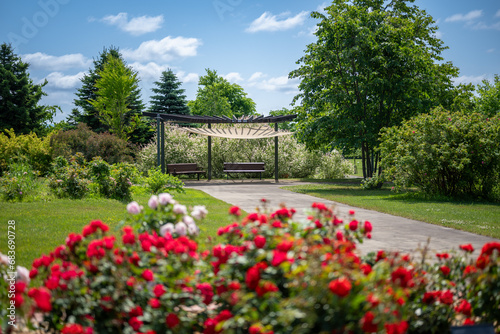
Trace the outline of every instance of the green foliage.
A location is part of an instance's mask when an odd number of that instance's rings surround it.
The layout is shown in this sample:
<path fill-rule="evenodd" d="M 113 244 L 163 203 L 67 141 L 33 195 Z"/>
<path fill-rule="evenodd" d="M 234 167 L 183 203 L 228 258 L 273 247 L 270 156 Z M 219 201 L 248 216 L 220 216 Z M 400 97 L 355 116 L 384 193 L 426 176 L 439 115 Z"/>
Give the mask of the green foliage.
<path fill-rule="evenodd" d="M 148 176 L 145 181 L 149 191 L 154 194 L 165 192 L 183 192 L 184 183 L 174 176 L 167 174 L 161 172 L 160 168 L 156 167 L 148 171 Z"/>
<path fill-rule="evenodd" d="M 188 102 L 192 114 L 196 115 L 219 116 L 237 117 L 253 115 L 256 114 L 255 104 L 252 99 L 248 98 L 242 87 L 234 83 L 232 84 L 221 76 L 219 76 L 215 70 L 206 69 L 207 74 L 199 78 L 199 85 L 196 100 Z"/>
<path fill-rule="evenodd" d="M 482 84 L 478 85 L 477 90 L 478 96 L 474 100 L 476 106 L 475 111 L 476 111 L 490 117 L 500 114 L 500 77 L 497 73 L 494 77 L 493 82 L 487 80 L 483 80 Z"/>
<path fill-rule="evenodd" d="M 361 188 L 365 190 L 370 190 L 381 189 L 385 181 L 385 176 L 384 178 L 383 174 L 379 176 L 373 176 L 375 177 L 365 179 L 361 181 Z"/>
<path fill-rule="evenodd" d="M 49 144 L 51 136 L 43 137 L 38 137 L 36 134 L 32 133 L 25 135 L 16 135 L 13 130 L 6 130 L 5 134 L 0 132 L 0 176 L 9 169 L 9 165 L 13 163 L 27 163 L 32 166 L 33 169 L 37 170 L 43 175 L 47 174 L 50 169 L 50 165 L 52 161 L 51 153 L 51 149 Z"/>
<path fill-rule="evenodd" d="M 186 97 L 184 94 L 185 90 L 180 88 L 182 84 L 170 68 L 166 71 L 163 71 L 161 75 L 160 81 L 155 82 L 156 87 L 151 89 L 155 95 L 151 95 L 150 108 L 151 112 L 181 114 L 189 114 L 189 109 L 187 106 Z"/>
<path fill-rule="evenodd" d="M 53 193 L 59 198 L 81 199 L 89 192 L 90 181 L 88 178 L 88 172 L 87 163 L 82 153 L 77 153 L 71 157 L 69 164 L 62 168 L 59 167 L 62 165 L 60 157 L 53 165 L 54 174 L 49 181 L 49 186 Z"/>
<path fill-rule="evenodd" d="M 339 179 L 343 178 L 347 175 L 350 175 L 354 173 L 353 166 L 351 162 L 344 159 L 340 152 L 334 150 L 326 154 L 321 158 L 319 165 L 316 170 L 314 177 L 318 179 Z"/>
<path fill-rule="evenodd" d="M 10 45 L 4 43 L 0 45 L 0 131 L 12 128 L 16 134 L 27 134 L 34 132 L 39 135 L 45 133 L 46 122 L 51 121 L 59 107 L 53 106 L 45 106 L 39 105 L 40 100 L 45 94 L 42 89 L 47 83 L 46 79 L 42 84 L 35 85 L 30 77 L 28 71 L 29 64 L 22 62 L 21 58 L 16 55 Z"/>
<path fill-rule="evenodd" d="M 123 163 L 117 163 L 112 166 L 111 173 L 112 189 L 112 193 L 111 198 L 113 198 L 122 201 L 127 200 L 131 200 L 131 190 L 132 182 L 137 176 L 138 172 L 135 166 L 131 164 Z"/>
<path fill-rule="evenodd" d="M 119 138 L 113 134 L 105 133 L 98 133 L 94 132 L 85 124 L 81 123 L 75 129 L 64 131 L 60 131 L 50 137 L 50 145 L 53 152 L 53 156 L 63 156 L 67 159 L 78 152 L 82 153 L 88 161 L 98 156 L 103 158 L 107 163 L 129 162 L 133 161 L 130 155 L 132 153 L 126 141 Z"/>
<path fill-rule="evenodd" d="M 126 116 L 130 109 L 128 105 L 130 97 L 134 91 L 138 89 L 138 80 L 137 73 L 133 71 L 130 67 L 126 67 L 123 61 L 119 58 L 109 56 L 101 71 L 98 72 L 100 78 L 95 82 L 97 99 L 90 101 L 91 105 L 96 108 L 103 123 L 109 126 L 110 131 L 122 139 L 127 140 L 130 133 L 134 130 L 139 119 L 138 115 L 129 122 L 126 121 Z"/>
<path fill-rule="evenodd" d="M 77 91 L 74 103 L 79 109 L 73 109 L 71 114 L 68 119 L 68 122 L 75 125 L 80 123 L 84 123 L 88 125 L 90 129 L 98 133 L 109 132 L 110 128 L 108 125 L 104 124 L 99 115 L 99 111 L 89 102 L 98 99 L 97 92 L 96 82 L 101 78 L 100 73 L 110 57 L 118 59 L 124 62 L 123 57 L 116 46 L 109 48 L 105 48 L 93 62 L 93 67 L 81 78 L 82 86 Z M 140 96 L 140 88 L 135 88 L 127 100 L 127 104 L 130 110 L 125 117 L 125 121 L 127 124 L 133 119 L 140 115 L 145 108 Z M 149 121 L 143 118 L 140 118 L 136 128 L 130 135 L 130 141 L 134 143 L 145 143 L 149 141 L 154 133 L 152 129 L 149 125 Z"/>
<path fill-rule="evenodd" d="M 325 149 L 341 148 L 346 150 L 362 149 L 363 177 L 370 177 L 377 173 L 377 163 L 380 157 L 374 152 L 379 143 L 378 135 L 381 128 L 400 124 L 404 120 L 423 112 L 428 112 L 431 108 L 440 104 L 449 105 L 451 97 L 447 92 L 452 86 L 451 78 L 458 74 L 458 70 L 449 63 L 442 63 L 441 53 L 445 48 L 436 35 L 437 27 L 431 16 L 412 4 L 411 0 L 394 1 L 387 3 L 377 0 L 335 0 L 323 13 L 313 12 L 312 17 L 320 20 L 316 32 L 317 41 L 307 47 L 306 54 L 298 60 L 299 68 L 290 73 L 290 78 L 300 78 L 300 94 L 296 96 L 295 101 L 300 100 L 303 107 L 299 112 L 298 123 L 299 136 L 310 148 Z"/>
<path fill-rule="evenodd" d="M 223 177 L 223 162 L 265 162 L 265 170 L 264 177 L 270 177 L 274 176 L 275 157 L 274 138 L 249 140 L 237 139 L 232 139 L 212 137 L 212 169 L 213 177 Z M 207 137 L 191 135 L 187 132 L 174 127 L 167 127 L 165 131 L 165 163 L 197 163 L 202 169 L 207 170 L 208 166 L 208 150 Z M 309 151 L 292 136 L 280 136 L 278 148 L 279 178 L 288 177 L 293 178 L 310 176 L 318 166 L 322 157 L 321 153 Z M 157 146 L 155 139 L 149 144 L 144 146 L 137 156 L 137 165 L 139 170 L 144 173 L 155 167 L 157 163 L 156 156 Z M 329 169 L 334 170 L 339 167 L 335 166 L 328 167 L 325 163 L 323 170 Z"/>
<path fill-rule="evenodd" d="M 389 178 L 393 178 L 396 186 L 405 187 L 416 186 L 428 194 L 439 194 L 456 197 L 471 196 L 494 200 L 495 188 L 500 182 L 500 120 L 499 116 L 488 118 L 482 114 L 472 113 L 454 113 L 438 108 L 429 114 L 424 114 L 407 121 L 399 127 L 394 127 L 383 130 L 381 138 L 382 142 L 381 147 L 384 168 Z"/>
<path fill-rule="evenodd" d="M 9 169 L 0 180 L 0 193 L 5 201 L 18 201 L 20 202 L 35 191 L 37 187 L 37 179 L 38 173 L 32 170 L 31 166 L 28 164 L 17 162 L 9 165 Z"/>

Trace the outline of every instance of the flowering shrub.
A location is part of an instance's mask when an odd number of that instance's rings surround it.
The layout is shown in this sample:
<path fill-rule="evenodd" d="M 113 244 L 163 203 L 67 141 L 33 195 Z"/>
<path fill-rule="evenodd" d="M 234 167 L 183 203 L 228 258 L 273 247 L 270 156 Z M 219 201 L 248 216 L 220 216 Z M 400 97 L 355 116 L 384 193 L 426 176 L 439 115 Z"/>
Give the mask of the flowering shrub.
<path fill-rule="evenodd" d="M 5 201 L 22 201 L 37 188 L 37 181 L 38 172 L 32 170 L 28 164 L 24 163 L 14 163 L 9 166 L 8 172 L 4 173 L 4 176 L 0 178 L 0 193 Z"/>
<path fill-rule="evenodd" d="M 500 190 L 498 186 L 500 182 L 500 116 L 488 118 L 484 115 L 473 113 L 450 112 L 438 108 L 429 114 L 423 114 L 405 122 L 400 126 L 387 129 L 382 133 L 381 142 L 382 163 L 387 176 L 394 179 L 396 187 L 403 187 L 416 186 L 431 194 L 441 194 L 451 196 L 472 196 L 500 200 Z"/>
<path fill-rule="evenodd" d="M 86 166 L 86 161 L 81 153 L 77 153 L 71 158 L 70 163 L 62 168 L 54 168 L 54 176 L 49 179 L 49 187 L 56 196 L 60 198 L 68 198 L 79 199 L 85 196 L 89 189 L 90 181 L 88 178 L 88 170 Z M 60 158 L 54 163 L 58 166 L 62 165 Z"/>
<path fill-rule="evenodd" d="M 149 170 L 148 175 L 145 182 L 147 186 L 149 191 L 154 194 L 167 191 L 170 192 L 176 191 L 183 192 L 184 183 L 174 176 L 167 174 L 161 172 L 160 168 L 156 167 Z"/>
<path fill-rule="evenodd" d="M 228 211 L 234 222 L 219 229 L 220 243 L 201 252 L 195 239 L 199 232 L 198 223 L 208 214 L 204 206 L 196 206 L 190 209 L 175 201 L 171 195 L 165 193 L 151 197 L 146 208 L 133 201 L 126 206 L 129 215 L 119 236 L 110 235 L 108 226 L 100 221 L 93 221 L 83 229 L 81 234 L 70 233 L 65 243 L 48 255 L 43 255 L 34 261 L 29 275 L 41 282 L 41 286 L 29 289 L 27 295 L 33 300 L 33 311 L 42 312 L 46 326 L 62 333 L 218 333 L 429 333 L 446 333 L 450 326 L 480 322 L 492 322 L 498 329 L 500 316 L 500 243 L 493 242 L 485 245 L 477 259 L 471 259 L 472 245 L 460 245 L 462 254 L 438 253 L 434 262 L 413 261 L 409 254 L 381 251 L 362 257 L 357 253 L 356 244 L 372 237 L 373 229 L 371 222 L 357 220 L 353 210 L 345 220 L 337 216 L 333 209 L 321 203 L 314 203 L 306 220 L 300 223 L 293 221 L 295 210 L 284 206 L 271 212 L 265 199 L 262 208 L 244 217 L 237 206 Z"/>

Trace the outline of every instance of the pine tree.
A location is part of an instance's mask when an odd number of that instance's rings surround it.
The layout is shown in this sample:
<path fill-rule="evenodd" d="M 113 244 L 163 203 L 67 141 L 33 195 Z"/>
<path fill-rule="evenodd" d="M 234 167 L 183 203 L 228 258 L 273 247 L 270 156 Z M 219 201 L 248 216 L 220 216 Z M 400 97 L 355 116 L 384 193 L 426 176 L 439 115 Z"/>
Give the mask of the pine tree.
<path fill-rule="evenodd" d="M 48 83 L 45 81 L 41 84 L 34 84 L 27 71 L 30 64 L 22 62 L 21 58 L 14 54 L 12 47 L 4 43 L 0 47 L 0 130 L 13 129 L 16 134 L 26 134 L 32 132 L 42 135 L 46 127 L 46 122 L 52 120 L 58 107 L 52 106 L 45 106 L 39 105 L 40 99 L 46 95 L 41 89 Z"/>
<path fill-rule="evenodd" d="M 167 69 L 169 70 L 162 72 L 160 80 L 153 83 L 158 87 L 151 89 L 155 95 L 151 96 L 151 104 L 150 111 L 152 112 L 176 114 L 189 114 L 189 108 L 186 102 L 186 97 L 184 94 L 185 90 L 180 88 L 181 83 L 171 69 Z"/>
<path fill-rule="evenodd" d="M 104 123 L 99 116 L 99 111 L 88 101 L 93 101 L 97 99 L 96 90 L 96 82 L 100 79 L 99 72 L 103 70 L 105 64 L 109 56 L 119 59 L 125 63 L 119 49 L 112 46 L 108 49 L 104 48 L 97 59 L 94 59 L 93 66 L 89 71 L 81 80 L 82 84 L 81 88 L 77 90 L 76 97 L 74 101 L 75 106 L 81 108 L 76 110 L 74 109 L 68 119 L 68 122 L 72 124 L 85 123 L 89 128 L 98 133 L 110 131 L 109 126 Z M 154 134 L 154 130 L 150 125 L 148 119 L 141 117 L 140 122 L 130 136 L 130 141 L 134 143 L 147 143 Z M 140 96 L 140 89 L 136 87 L 127 100 L 129 110 L 126 116 L 126 122 L 131 122 L 136 116 L 140 116 L 145 107 Z"/>

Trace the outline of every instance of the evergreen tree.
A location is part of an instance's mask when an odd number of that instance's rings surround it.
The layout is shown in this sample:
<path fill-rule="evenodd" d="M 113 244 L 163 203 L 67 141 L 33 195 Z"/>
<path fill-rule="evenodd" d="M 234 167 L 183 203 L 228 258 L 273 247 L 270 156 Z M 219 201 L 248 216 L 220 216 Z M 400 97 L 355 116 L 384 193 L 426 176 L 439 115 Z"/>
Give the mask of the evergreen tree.
<path fill-rule="evenodd" d="M 29 75 L 28 71 L 29 64 L 22 62 L 21 58 L 14 54 L 12 47 L 4 43 L 0 47 L 0 129 L 3 130 L 12 128 L 16 134 L 26 134 L 32 132 L 42 135 L 46 127 L 46 122 L 52 120 L 58 107 L 52 106 L 45 106 L 39 105 L 40 99 L 46 95 L 41 89 L 47 84 L 46 80 L 41 84 L 35 85 Z"/>
<path fill-rule="evenodd" d="M 86 123 L 89 128 L 98 133 L 103 132 L 110 131 L 110 127 L 100 118 L 99 111 L 88 101 L 95 101 L 97 98 L 97 93 L 96 83 L 100 78 L 99 74 L 103 69 L 109 56 L 119 59 L 125 64 L 125 62 L 118 48 L 112 46 L 108 49 L 104 48 L 97 59 L 93 61 L 93 68 L 89 69 L 89 73 L 84 75 L 82 79 L 82 86 L 78 89 L 76 94 L 77 98 L 73 101 L 75 105 L 81 109 L 73 110 L 67 121 L 71 124 Z M 125 120 L 128 124 L 138 116 L 140 117 L 140 121 L 137 125 L 136 129 L 130 134 L 130 140 L 134 143 L 147 143 L 154 134 L 154 130 L 150 125 L 150 121 L 146 118 L 140 116 L 145 107 L 140 96 L 140 90 L 137 86 L 132 92 L 127 100 L 129 110 L 126 115 Z"/>
<path fill-rule="evenodd" d="M 189 107 L 187 106 L 186 97 L 184 94 L 185 90 L 180 88 L 181 83 L 171 69 L 167 69 L 169 70 L 162 72 L 160 80 L 153 83 L 158 87 L 151 89 L 155 95 L 151 96 L 151 104 L 150 111 L 159 113 L 182 114 L 189 114 Z"/>

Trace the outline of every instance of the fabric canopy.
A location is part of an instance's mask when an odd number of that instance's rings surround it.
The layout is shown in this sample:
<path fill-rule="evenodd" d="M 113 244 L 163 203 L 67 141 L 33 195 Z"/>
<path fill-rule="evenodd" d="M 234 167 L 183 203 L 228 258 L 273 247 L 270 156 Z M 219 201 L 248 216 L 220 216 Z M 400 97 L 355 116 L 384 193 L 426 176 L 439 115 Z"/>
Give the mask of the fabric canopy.
<path fill-rule="evenodd" d="M 269 138 L 293 134 L 293 132 L 287 132 L 285 131 L 281 132 L 273 130 L 271 127 L 265 126 L 266 127 L 250 128 L 242 128 L 238 127 L 228 128 L 191 128 L 183 127 L 179 128 L 190 132 L 207 136 L 227 138 L 238 139 L 254 139 Z"/>

